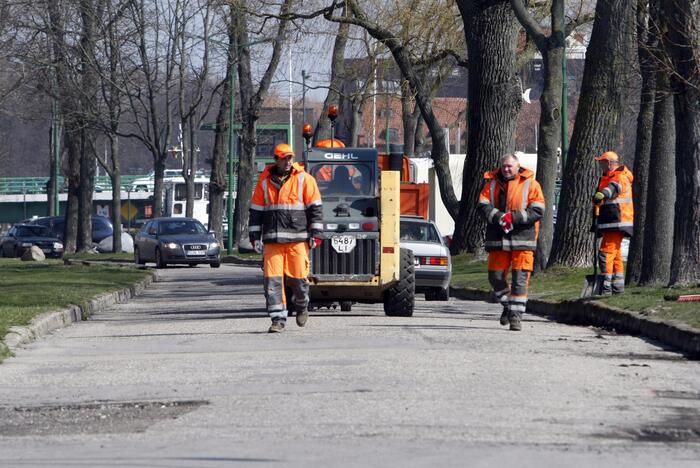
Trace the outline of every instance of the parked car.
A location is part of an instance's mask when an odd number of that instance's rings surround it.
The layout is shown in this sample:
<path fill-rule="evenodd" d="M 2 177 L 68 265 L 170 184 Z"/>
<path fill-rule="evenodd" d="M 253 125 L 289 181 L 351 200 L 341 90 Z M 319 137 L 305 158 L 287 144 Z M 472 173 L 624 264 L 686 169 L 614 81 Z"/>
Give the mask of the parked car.
<path fill-rule="evenodd" d="M 433 221 L 429 221 L 417 216 L 401 216 L 400 221 L 400 245 L 413 251 L 414 257 L 416 288 L 416 293 L 425 293 L 425 300 L 432 300 L 445 301 L 449 300 L 449 288 L 452 267 L 449 249 L 447 244 Z"/>
<path fill-rule="evenodd" d="M 92 242 L 98 243 L 104 239 L 113 235 L 113 225 L 109 218 L 99 215 L 92 215 Z M 33 218 L 27 222 L 31 224 L 36 224 L 48 227 L 53 235 L 63 241 L 65 222 L 65 216 L 52 216 L 48 217 Z"/>
<path fill-rule="evenodd" d="M 59 239 L 52 235 L 48 227 L 31 224 L 17 224 L 12 227 L 0 241 L 0 256 L 9 257 L 20 257 L 29 249 L 34 245 L 42 249 L 46 257 L 51 257 L 60 258 L 63 254 L 63 244 Z"/>
<path fill-rule="evenodd" d="M 136 235 L 134 241 L 134 262 L 141 265 L 147 262 L 154 262 L 157 268 L 163 268 L 169 264 L 186 264 L 192 266 L 199 264 L 207 264 L 216 269 L 220 266 L 220 246 L 212 234 L 208 232 L 202 223 L 192 218 L 170 217 L 168 218 L 156 218 L 148 221 Z"/>

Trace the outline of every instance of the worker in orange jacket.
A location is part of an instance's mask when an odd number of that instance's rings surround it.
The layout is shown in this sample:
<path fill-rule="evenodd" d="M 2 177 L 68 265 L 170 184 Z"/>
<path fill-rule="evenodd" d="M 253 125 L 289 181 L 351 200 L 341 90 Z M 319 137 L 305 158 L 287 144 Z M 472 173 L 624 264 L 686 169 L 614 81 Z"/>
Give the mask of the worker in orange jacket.
<path fill-rule="evenodd" d="M 294 153 L 290 145 L 283 143 L 276 146 L 274 150 L 275 163 L 261 173 L 251 201 L 249 225 L 250 240 L 256 251 L 263 254 L 264 287 L 267 311 L 272 321 L 269 333 L 284 331 L 287 316 L 285 284 L 293 290 L 297 326 L 304 327 L 308 319 L 309 285 L 308 279 L 310 263 L 309 250 L 321 242 L 318 237 L 323 228 L 321 196 L 315 179 L 303 170 L 302 166 L 294 162 Z"/>
<path fill-rule="evenodd" d="M 620 163 L 618 155 L 612 151 L 607 151 L 595 159 L 603 173 L 593 198 L 594 205 L 598 208 L 597 223 L 597 229 L 602 238 L 598 252 L 597 259 L 600 273 L 596 285 L 600 294 L 606 295 L 624 293 L 624 267 L 621 249 L 623 237 L 631 237 L 633 233 L 634 212 L 632 190 L 633 175 L 629 169 Z"/>
<path fill-rule="evenodd" d="M 541 186 L 535 179 L 532 170 L 520 167 L 518 158 L 513 154 L 506 154 L 500 160 L 500 167 L 485 173 L 485 183 L 479 197 L 479 210 L 487 221 L 485 248 L 488 252 L 488 276 L 496 300 L 504 306 L 500 319 L 502 325 L 510 325 L 510 330 L 521 331 L 521 320 L 527 304 L 529 279 L 534 266 L 534 252 L 536 248 L 540 221 L 545 211 L 545 202 Z M 511 270 L 511 280 L 509 285 L 508 278 L 508 270 Z"/>
<path fill-rule="evenodd" d="M 333 165 L 324 165 L 318 170 L 314 176 L 320 182 L 331 182 L 333 179 Z M 317 141 L 314 147 L 319 148 L 345 148 L 345 144 L 341 140 L 335 139 L 325 139 Z"/>

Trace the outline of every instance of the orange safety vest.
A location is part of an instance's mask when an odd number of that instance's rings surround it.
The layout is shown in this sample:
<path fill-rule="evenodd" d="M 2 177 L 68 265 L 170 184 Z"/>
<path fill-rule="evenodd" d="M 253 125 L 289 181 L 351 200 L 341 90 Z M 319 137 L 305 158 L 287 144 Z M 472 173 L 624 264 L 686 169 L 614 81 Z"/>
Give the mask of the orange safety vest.
<path fill-rule="evenodd" d="M 599 231 L 620 231 L 624 232 L 626 236 L 631 237 L 633 233 L 634 209 L 633 205 L 632 184 L 634 177 L 630 170 L 626 166 L 622 165 L 617 168 L 603 175 L 600 180 L 598 186 L 598 191 L 603 193 L 606 197 L 600 207 L 600 211 L 598 216 L 597 225 Z"/>
<path fill-rule="evenodd" d="M 322 204 L 320 192 L 314 178 L 303 170 L 300 164 L 294 163 L 290 174 L 280 187 L 273 179 L 271 172 L 275 166 L 266 168 L 261 174 L 254 192 L 250 208 L 249 233 L 251 242 L 262 239 L 263 243 L 287 243 L 303 241 L 319 235 L 323 228 L 322 219 Z"/>
<path fill-rule="evenodd" d="M 484 173 L 485 183 L 479 197 L 479 210 L 487 221 L 485 249 L 488 251 L 502 250 L 507 251 L 532 250 L 536 249 L 540 220 L 545 210 L 545 202 L 541 186 L 534 178 L 534 174 L 531 170 L 521 167 L 518 174 L 511 181 L 505 181 L 500 174 L 500 168 Z M 501 216 L 511 211 L 513 220 L 513 230 L 506 234 L 499 223 Z"/>

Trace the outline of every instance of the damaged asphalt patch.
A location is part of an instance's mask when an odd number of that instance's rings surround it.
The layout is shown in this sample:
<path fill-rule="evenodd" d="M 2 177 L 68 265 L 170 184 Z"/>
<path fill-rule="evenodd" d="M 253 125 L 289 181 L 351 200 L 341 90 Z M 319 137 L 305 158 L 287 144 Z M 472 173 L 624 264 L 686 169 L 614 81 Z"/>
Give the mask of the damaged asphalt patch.
<path fill-rule="evenodd" d="M 0 436 L 72 435 L 83 434 L 143 432 L 150 426 L 163 420 L 174 419 L 207 404 L 204 400 L 182 401 L 100 402 L 91 403 L 30 406 L 0 406 Z"/>

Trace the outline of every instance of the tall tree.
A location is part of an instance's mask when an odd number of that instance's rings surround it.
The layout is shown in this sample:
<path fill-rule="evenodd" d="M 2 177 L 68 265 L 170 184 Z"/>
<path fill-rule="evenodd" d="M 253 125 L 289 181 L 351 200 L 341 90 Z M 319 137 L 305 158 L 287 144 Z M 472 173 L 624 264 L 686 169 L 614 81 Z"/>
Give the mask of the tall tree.
<path fill-rule="evenodd" d="M 633 192 L 635 211 L 634 234 L 630 243 L 626 273 L 626 281 L 629 285 L 638 283 L 642 275 L 642 266 L 644 254 L 645 234 L 645 226 L 649 173 L 649 166 L 652 142 L 652 130 L 654 123 L 654 113 L 656 94 L 656 64 L 652 54 L 658 52 L 659 45 L 658 16 L 658 0 L 638 0 L 637 21 L 637 46 L 642 85 L 637 126 L 635 151 Z"/>
<path fill-rule="evenodd" d="M 469 60 L 468 103 L 468 130 L 470 135 L 463 172 L 463 186 L 459 214 L 455 219 L 455 230 L 451 248 L 454 253 L 463 251 L 474 252 L 483 248 L 483 234 L 486 224 L 478 214 L 476 201 L 483 184 L 483 173 L 498 164 L 499 158 L 506 153 L 514 151 L 514 137 L 517 118 L 521 105 L 521 84 L 517 75 L 516 58 L 516 41 L 520 26 L 508 0 L 457 0 L 464 25 Z"/>
<path fill-rule="evenodd" d="M 541 183 L 546 202 L 546 211 L 541 221 L 536 256 L 536 269 L 546 268 L 552 243 L 553 233 L 553 214 L 554 210 L 559 148 L 561 144 L 562 91 L 564 78 L 561 64 L 563 59 L 565 40 L 575 27 L 589 19 L 585 14 L 565 25 L 564 10 L 564 0 L 552 0 L 550 8 L 551 33 L 547 35 L 541 26 L 537 17 L 529 12 L 522 0 L 510 0 L 516 16 L 541 55 L 543 60 L 544 86 L 540 100 L 540 118 L 538 130 L 537 180 Z"/>
<path fill-rule="evenodd" d="M 124 57 L 127 62 L 121 70 L 135 70 L 137 73 L 123 73 L 122 80 L 124 90 L 129 102 L 128 110 L 132 117 L 128 127 L 121 136 L 138 139 L 148 150 L 153 158 L 154 176 L 154 193 L 153 216 L 160 216 L 163 211 L 164 187 L 163 179 L 173 127 L 174 102 L 173 89 L 177 64 L 175 40 L 177 38 L 174 15 L 164 13 L 159 2 L 150 3 L 143 0 L 129 0 L 128 4 L 128 16 L 133 34 L 134 54 Z"/>
<path fill-rule="evenodd" d="M 596 166 L 593 157 L 607 150 L 615 149 L 618 145 L 620 116 L 627 93 L 635 33 L 636 0 L 622 0 L 614 2 L 600 1 L 596 3 L 596 15 L 586 56 L 580 99 L 568 157 L 565 166 L 552 249 L 548 265 L 585 266 L 591 258 L 589 227 L 592 223 L 591 197 L 596 185 Z"/>
<path fill-rule="evenodd" d="M 323 139 L 331 138 L 331 123 L 328 117 L 328 110 L 331 105 L 336 105 L 340 104 L 341 96 L 341 87 L 343 82 L 346 78 L 345 69 L 345 54 L 350 28 L 350 24 L 345 22 L 338 23 L 338 29 L 335 38 L 331 61 L 331 74 L 328 92 L 324 101 L 323 108 L 315 128 L 313 138 L 315 142 Z M 345 9 L 343 9 L 343 15 L 345 15 Z"/>
<path fill-rule="evenodd" d="M 662 12 L 669 30 L 666 47 L 673 64 L 672 84 L 675 95 L 676 157 L 676 171 L 677 193 L 675 209 L 674 246 L 670 280 L 670 285 L 698 284 L 700 280 L 700 76 L 700 47 L 698 41 L 700 34 L 700 0 L 671 0 L 662 2 Z"/>
<path fill-rule="evenodd" d="M 650 285 L 662 286 L 667 284 L 670 278 L 674 233 L 674 208 L 676 200 L 675 148 L 668 143 L 676 140 L 673 96 L 670 90 L 670 78 L 667 68 L 658 67 L 656 80 L 657 88 L 655 100 L 652 140 L 649 165 L 648 194 L 645 207 L 636 205 L 635 209 L 643 209 L 647 212 L 645 217 L 644 252 L 639 284 Z M 639 169 L 635 165 L 635 172 Z"/>
<path fill-rule="evenodd" d="M 251 194 L 253 190 L 254 172 L 254 164 L 256 155 L 257 137 L 256 129 L 263 102 L 268 93 L 275 72 L 279 64 L 287 30 L 288 20 L 284 19 L 279 19 L 275 34 L 270 38 L 273 44 L 269 61 L 257 88 L 254 87 L 251 65 L 251 54 L 250 50 L 251 42 L 249 27 L 249 8 L 246 0 L 231 0 L 231 21 L 235 24 L 236 54 L 238 61 L 239 88 L 241 101 L 242 149 L 237 170 L 238 183 L 235 204 L 235 237 L 240 245 L 249 246 L 247 231 Z M 283 18 L 289 14 L 292 0 L 284 0 L 279 9 L 279 17 Z"/>

